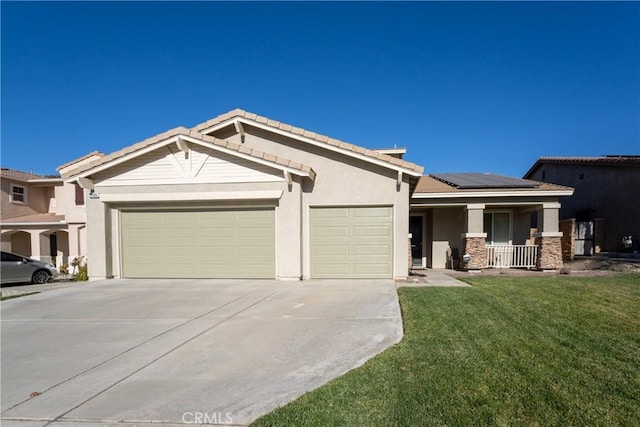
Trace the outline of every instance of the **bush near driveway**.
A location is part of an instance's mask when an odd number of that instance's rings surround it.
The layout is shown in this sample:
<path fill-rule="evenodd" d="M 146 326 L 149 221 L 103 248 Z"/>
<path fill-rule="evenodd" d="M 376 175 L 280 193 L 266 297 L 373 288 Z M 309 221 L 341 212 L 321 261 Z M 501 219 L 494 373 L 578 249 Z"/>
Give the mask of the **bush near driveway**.
<path fill-rule="evenodd" d="M 473 288 L 399 288 L 405 328 L 403 341 L 362 366 L 256 421 L 255 426 L 298 425 L 351 426 L 510 425 L 637 425 L 640 416 L 640 274 L 614 277 L 480 277 L 468 279 Z"/>

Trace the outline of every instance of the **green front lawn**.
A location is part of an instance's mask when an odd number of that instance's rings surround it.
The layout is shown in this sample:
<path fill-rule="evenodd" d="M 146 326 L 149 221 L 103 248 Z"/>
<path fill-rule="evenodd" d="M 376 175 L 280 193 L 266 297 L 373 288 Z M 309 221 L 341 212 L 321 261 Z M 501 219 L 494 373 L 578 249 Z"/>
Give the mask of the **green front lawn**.
<path fill-rule="evenodd" d="M 480 277 L 468 279 L 474 288 L 399 288 L 405 328 L 403 341 L 362 366 L 256 421 L 254 426 L 395 426 L 468 425 L 575 425 L 637 425 L 640 418 L 640 275 L 583 278 L 577 277 Z"/>

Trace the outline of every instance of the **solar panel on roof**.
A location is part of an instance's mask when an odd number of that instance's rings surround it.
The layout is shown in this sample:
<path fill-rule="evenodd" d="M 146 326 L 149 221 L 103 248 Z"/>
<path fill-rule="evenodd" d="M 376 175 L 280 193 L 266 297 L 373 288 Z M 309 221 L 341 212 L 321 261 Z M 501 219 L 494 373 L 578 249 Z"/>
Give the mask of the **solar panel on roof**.
<path fill-rule="evenodd" d="M 538 184 L 532 181 L 488 173 L 440 173 L 438 174 L 429 174 L 434 178 L 448 184 L 460 189 L 489 188 L 535 188 Z"/>

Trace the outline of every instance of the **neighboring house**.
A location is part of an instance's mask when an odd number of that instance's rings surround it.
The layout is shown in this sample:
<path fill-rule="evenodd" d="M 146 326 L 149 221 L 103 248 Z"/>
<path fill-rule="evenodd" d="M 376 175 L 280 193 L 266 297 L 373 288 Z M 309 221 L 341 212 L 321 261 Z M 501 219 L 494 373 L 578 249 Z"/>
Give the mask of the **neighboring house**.
<path fill-rule="evenodd" d="M 271 278 L 290 280 L 317 278 L 405 278 L 412 266 L 473 268 L 527 266 L 543 269 L 561 267 L 558 221 L 559 197 L 571 194 L 571 188 L 516 180 L 505 189 L 495 184 L 470 189 L 432 176 L 422 177 L 423 167 L 403 160 L 404 149 L 370 150 L 240 110 L 234 110 L 189 129 L 181 126 L 105 156 L 97 153 L 58 170 L 67 184 L 76 183 L 91 192 L 87 200 L 87 237 L 90 278 Z M 531 212 L 540 211 L 540 233 L 529 238 Z M 408 245 L 412 242 L 417 261 L 407 260 Z M 472 259 L 466 264 L 461 260 L 466 252 Z M 522 250 L 512 243 L 528 243 Z M 411 228 L 411 242 L 406 239 Z"/>
<path fill-rule="evenodd" d="M 575 195 L 564 200 L 560 212 L 560 218 L 567 227 L 566 235 L 573 235 L 573 242 L 569 243 L 578 255 L 586 255 L 602 251 L 617 252 L 624 249 L 622 241 L 623 237 L 632 235 L 636 241 L 640 239 L 640 156 L 611 155 L 599 157 L 541 157 L 524 176 L 525 178 L 568 186 L 575 188 Z"/>
<path fill-rule="evenodd" d="M 483 173 L 428 174 L 421 178 L 411 198 L 410 218 L 412 247 L 412 267 L 417 268 L 456 268 L 463 266 L 468 269 L 523 267 L 543 270 L 562 268 L 561 237 L 558 227 L 559 198 L 572 195 L 572 189 L 568 187 Z M 462 259 L 464 254 L 471 256 L 466 265 Z"/>
<path fill-rule="evenodd" d="M 1 194 L 0 238 L 2 250 L 11 252 L 52 263 L 59 267 L 68 263 L 70 258 L 86 255 L 85 220 L 85 192 L 75 183 L 65 183 L 60 176 L 44 176 L 10 169 L 2 167 L 0 176 Z"/>

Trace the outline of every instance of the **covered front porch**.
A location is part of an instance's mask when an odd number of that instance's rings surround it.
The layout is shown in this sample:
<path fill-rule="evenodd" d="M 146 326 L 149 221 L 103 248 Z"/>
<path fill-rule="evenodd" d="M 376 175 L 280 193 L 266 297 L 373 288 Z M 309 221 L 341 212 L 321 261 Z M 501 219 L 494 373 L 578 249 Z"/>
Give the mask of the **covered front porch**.
<path fill-rule="evenodd" d="M 459 206 L 437 207 L 412 207 L 410 215 L 411 257 L 411 265 L 412 269 L 423 268 L 473 269 L 494 268 L 521 268 L 554 269 L 562 267 L 560 244 L 561 234 L 557 226 L 557 212 L 560 204 L 552 204 L 517 206 L 488 205 L 475 203 Z"/>
<path fill-rule="evenodd" d="M 53 264 L 58 268 L 64 265 L 68 265 L 75 258 L 80 259 L 86 251 L 84 247 L 85 224 L 69 224 L 65 222 L 63 215 L 43 214 L 28 215 L 30 216 L 10 218 L 2 221 L 1 227 L 0 242 L 2 250 Z"/>
<path fill-rule="evenodd" d="M 570 195 L 573 190 L 563 187 L 504 177 L 500 177 L 500 184 L 513 186 L 507 188 L 499 187 L 463 186 L 450 183 L 440 178 L 425 176 L 421 180 L 411 198 L 410 221 L 411 268 L 455 269 L 474 270 L 490 268 L 520 268 L 544 270 L 554 270 L 562 267 L 561 233 L 559 229 L 559 196 Z M 454 178 L 462 181 L 470 176 L 480 181 L 489 180 L 478 174 L 457 174 Z"/>

